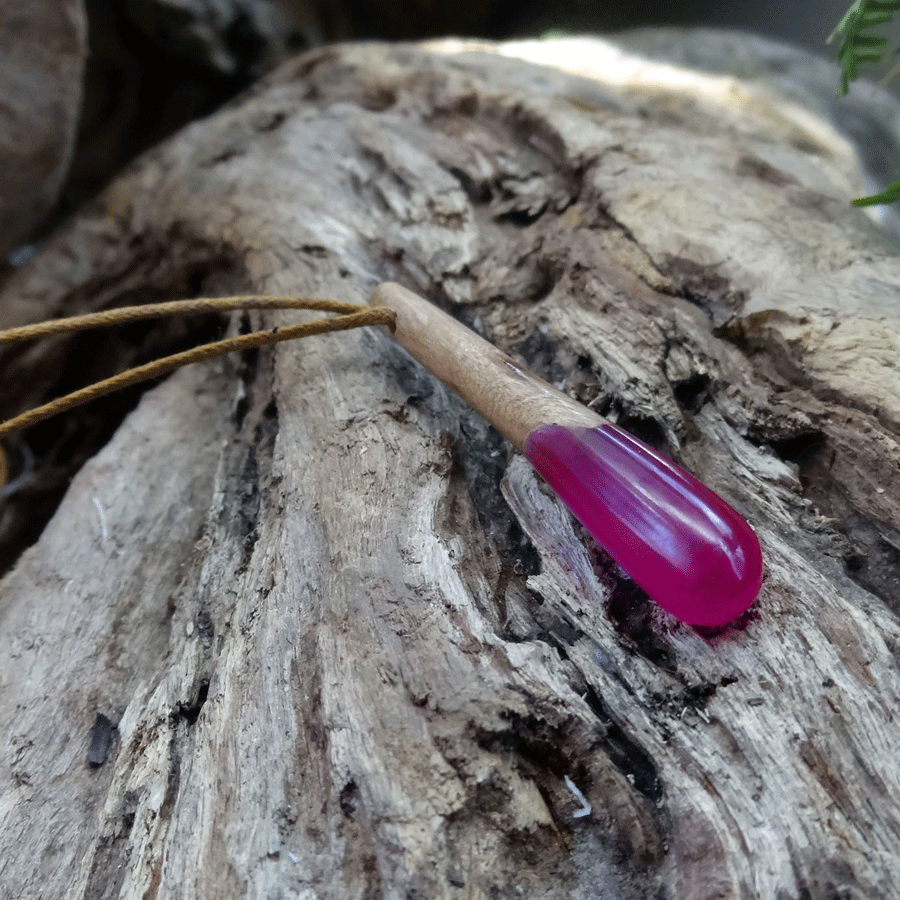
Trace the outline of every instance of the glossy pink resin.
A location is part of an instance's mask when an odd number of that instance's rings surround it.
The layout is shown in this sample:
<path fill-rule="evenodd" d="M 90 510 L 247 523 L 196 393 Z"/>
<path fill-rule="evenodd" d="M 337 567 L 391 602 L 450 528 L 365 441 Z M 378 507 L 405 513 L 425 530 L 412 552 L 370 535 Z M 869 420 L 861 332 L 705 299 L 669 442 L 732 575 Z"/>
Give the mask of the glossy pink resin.
<path fill-rule="evenodd" d="M 612 424 L 588 429 L 547 424 L 534 430 L 525 441 L 525 455 L 587 529 L 628 575 L 634 579 L 658 604 L 684 622 L 695 625 L 714 626 L 725 624 L 744 612 L 755 600 L 762 584 L 762 557 L 758 539 L 746 521 L 727 503 L 687 471 Z"/>

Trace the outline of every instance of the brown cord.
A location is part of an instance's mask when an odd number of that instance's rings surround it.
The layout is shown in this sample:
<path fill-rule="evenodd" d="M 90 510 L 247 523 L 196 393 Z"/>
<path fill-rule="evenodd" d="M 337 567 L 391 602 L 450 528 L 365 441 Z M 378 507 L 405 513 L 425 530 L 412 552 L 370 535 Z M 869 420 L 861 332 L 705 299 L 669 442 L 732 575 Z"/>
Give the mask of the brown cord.
<path fill-rule="evenodd" d="M 114 326 L 157 316 L 207 314 L 245 309 L 303 309 L 346 314 L 350 314 L 363 308 L 357 304 L 327 299 L 312 299 L 293 297 L 248 295 L 220 298 L 201 298 L 125 307 L 11 328 L 0 332 L 0 344 L 10 343 L 106 326 Z"/>
<path fill-rule="evenodd" d="M 343 312 L 343 315 L 239 336 L 208 344 L 137 367 L 64 396 L 13 418 L 0 425 L 0 438 L 117 390 L 161 376 L 181 367 L 233 352 L 257 348 L 312 335 L 374 325 L 394 326 L 395 313 L 387 307 L 369 307 L 335 301 L 277 297 L 234 297 L 215 300 L 182 301 L 126 308 L 32 325 L 0 332 L 0 343 L 62 333 L 102 325 L 116 324 L 165 313 L 208 312 L 246 308 L 304 308 Z"/>

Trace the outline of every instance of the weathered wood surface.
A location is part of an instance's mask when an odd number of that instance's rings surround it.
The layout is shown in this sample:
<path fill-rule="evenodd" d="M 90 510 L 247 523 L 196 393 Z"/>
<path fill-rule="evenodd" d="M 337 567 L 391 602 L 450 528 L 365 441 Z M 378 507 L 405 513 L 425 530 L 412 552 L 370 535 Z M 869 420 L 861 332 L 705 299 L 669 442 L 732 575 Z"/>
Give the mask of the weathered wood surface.
<path fill-rule="evenodd" d="M 75 137 L 81 98 L 81 80 L 87 48 L 86 29 L 82 0 L 5 0 L 0 6 L 0 173 L 0 260 L 39 223 L 55 203 L 67 168 Z"/>
<path fill-rule="evenodd" d="M 738 31 L 703 28 L 641 28 L 618 35 L 616 42 L 640 56 L 716 75 L 729 75 L 809 109 L 838 129 L 850 143 L 861 162 L 865 173 L 865 193 L 878 193 L 895 178 L 900 154 L 900 107 L 895 94 L 872 82 L 861 79 L 853 83 L 849 97 L 839 96 L 835 89 L 836 65 L 834 60 L 815 55 L 790 44 Z M 900 239 L 900 215 L 895 204 L 873 208 L 872 213 L 889 233 Z M 878 68 L 869 70 L 869 78 L 879 78 Z M 880 73 L 887 75 L 890 65 Z"/>
<path fill-rule="evenodd" d="M 674 454 L 746 513 L 763 542 L 768 574 L 758 606 L 735 628 L 704 636 L 662 614 L 618 576 L 519 457 L 378 331 L 342 334 L 179 373 L 146 395 L 109 444 L 79 472 L 53 520 L 0 586 L 0 894 L 19 897 L 586 898 L 890 898 L 900 882 L 900 624 L 898 614 L 900 265 L 893 248 L 847 199 L 862 183 L 850 146 L 817 117 L 755 87 L 633 59 L 598 41 L 479 48 L 358 46 L 328 49 L 291 62 L 240 102 L 148 155 L 3 287 L 7 323 L 173 290 L 290 292 L 363 300 L 378 281 L 395 278 L 427 294 L 558 384 Z M 41 350 L 3 360 L 7 406 L 34 403 L 41 391 Z M 85 761 L 97 712 L 117 724 L 108 761 L 94 770 Z M 593 813 L 581 818 L 566 776 L 589 798 Z"/>

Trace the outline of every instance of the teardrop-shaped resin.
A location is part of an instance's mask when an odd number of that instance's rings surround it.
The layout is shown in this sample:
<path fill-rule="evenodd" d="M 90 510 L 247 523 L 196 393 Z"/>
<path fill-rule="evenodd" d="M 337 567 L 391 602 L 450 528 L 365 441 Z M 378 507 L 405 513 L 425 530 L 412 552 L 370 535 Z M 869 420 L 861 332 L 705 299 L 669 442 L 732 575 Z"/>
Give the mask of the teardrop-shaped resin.
<path fill-rule="evenodd" d="M 689 625 L 720 626 L 744 612 L 755 600 L 762 584 L 762 556 L 758 539 L 746 521 L 725 501 L 679 465 L 663 457 L 620 428 L 609 424 L 593 428 L 544 425 L 529 433 L 524 446 L 526 457 L 611 557 L 662 607 Z"/>

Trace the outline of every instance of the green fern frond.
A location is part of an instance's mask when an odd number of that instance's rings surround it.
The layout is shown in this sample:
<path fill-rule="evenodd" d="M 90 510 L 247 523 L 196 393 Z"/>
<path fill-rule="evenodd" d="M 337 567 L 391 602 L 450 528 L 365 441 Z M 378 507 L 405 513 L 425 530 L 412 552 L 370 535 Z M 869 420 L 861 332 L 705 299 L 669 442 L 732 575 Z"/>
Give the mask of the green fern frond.
<path fill-rule="evenodd" d="M 867 33 L 872 29 L 889 23 L 893 20 L 895 13 L 900 12 L 900 0 L 855 0 L 828 39 L 829 44 L 840 37 L 842 41 L 837 55 L 841 65 L 840 94 L 847 94 L 850 82 L 858 77 L 860 66 L 879 63 L 883 58 L 888 42 L 887 37 Z M 853 200 L 855 206 L 866 206 L 892 203 L 900 201 L 900 177 L 879 194 Z M 896 48 L 892 51 L 897 54 L 900 50 Z"/>
<path fill-rule="evenodd" d="M 846 95 L 851 81 L 858 77 L 860 65 L 880 63 L 889 40 L 885 37 L 868 33 L 873 28 L 890 23 L 895 15 L 900 9 L 900 0 L 856 0 L 849 9 L 828 39 L 830 43 L 840 36 L 842 42 L 837 56 L 841 64 L 841 93 Z"/>

